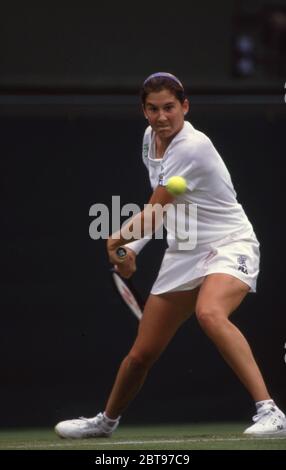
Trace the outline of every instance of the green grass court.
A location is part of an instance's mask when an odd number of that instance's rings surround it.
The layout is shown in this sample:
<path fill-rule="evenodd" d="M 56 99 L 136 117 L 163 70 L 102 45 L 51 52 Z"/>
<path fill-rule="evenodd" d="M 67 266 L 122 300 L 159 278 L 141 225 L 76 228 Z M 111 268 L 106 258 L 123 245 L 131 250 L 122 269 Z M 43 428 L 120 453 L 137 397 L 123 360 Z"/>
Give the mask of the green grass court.
<path fill-rule="evenodd" d="M 242 433 L 248 424 L 239 423 L 213 424 L 154 425 L 150 426 L 121 426 L 112 438 L 106 438 L 82 440 L 63 440 L 56 436 L 53 429 L 38 429 L 4 430 L 0 431 L 0 450 L 105 450 L 109 451 L 124 450 L 286 450 L 286 437 L 266 438 L 262 439 L 245 437 Z"/>

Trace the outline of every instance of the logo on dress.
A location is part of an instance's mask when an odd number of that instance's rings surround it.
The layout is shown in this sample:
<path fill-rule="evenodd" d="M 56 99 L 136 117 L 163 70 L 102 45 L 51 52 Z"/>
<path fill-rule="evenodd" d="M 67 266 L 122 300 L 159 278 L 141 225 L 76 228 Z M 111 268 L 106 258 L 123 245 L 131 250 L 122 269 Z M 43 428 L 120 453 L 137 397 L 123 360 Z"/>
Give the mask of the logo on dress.
<path fill-rule="evenodd" d="M 149 151 L 149 144 L 143 144 L 143 158 L 147 159 Z"/>
<path fill-rule="evenodd" d="M 238 266 L 238 270 L 243 272 L 244 274 L 248 274 L 248 271 L 246 263 L 247 256 L 243 255 L 239 255 L 237 258 Z"/>

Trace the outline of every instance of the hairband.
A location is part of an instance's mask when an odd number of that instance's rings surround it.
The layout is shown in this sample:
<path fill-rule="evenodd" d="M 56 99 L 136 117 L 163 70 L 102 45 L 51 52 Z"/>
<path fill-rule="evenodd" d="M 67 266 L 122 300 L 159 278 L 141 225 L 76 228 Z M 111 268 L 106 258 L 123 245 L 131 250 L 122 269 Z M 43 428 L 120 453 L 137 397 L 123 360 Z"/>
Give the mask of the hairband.
<path fill-rule="evenodd" d="M 167 78 L 174 81 L 184 90 L 184 88 L 182 84 L 179 79 L 175 76 L 169 73 L 165 72 L 158 72 L 146 77 L 148 78 L 144 81 L 143 86 L 145 86 L 148 82 L 154 78 Z"/>

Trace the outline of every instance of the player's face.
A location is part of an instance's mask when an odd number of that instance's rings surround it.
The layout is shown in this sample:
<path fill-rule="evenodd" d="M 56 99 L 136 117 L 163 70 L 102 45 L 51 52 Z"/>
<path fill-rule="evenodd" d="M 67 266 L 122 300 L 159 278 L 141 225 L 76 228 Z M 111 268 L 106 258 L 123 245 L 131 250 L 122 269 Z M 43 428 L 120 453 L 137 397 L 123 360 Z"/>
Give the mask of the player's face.
<path fill-rule="evenodd" d="M 144 108 L 144 113 L 152 128 L 160 138 L 162 140 L 166 140 L 170 141 L 182 128 L 184 124 L 184 116 L 188 111 L 189 107 L 188 100 L 185 100 L 182 104 L 169 90 L 165 89 L 158 92 L 152 92 L 147 95 Z"/>

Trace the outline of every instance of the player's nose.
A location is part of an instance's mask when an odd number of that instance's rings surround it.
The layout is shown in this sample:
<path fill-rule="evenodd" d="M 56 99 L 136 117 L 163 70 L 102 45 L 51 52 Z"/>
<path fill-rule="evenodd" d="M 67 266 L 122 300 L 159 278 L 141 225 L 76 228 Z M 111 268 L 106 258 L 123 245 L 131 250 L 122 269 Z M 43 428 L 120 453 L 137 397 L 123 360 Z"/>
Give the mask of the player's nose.
<path fill-rule="evenodd" d="M 166 121 L 167 118 L 166 117 L 164 110 L 160 110 L 162 111 L 159 111 L 158 117 L 158 121 Z"/>

